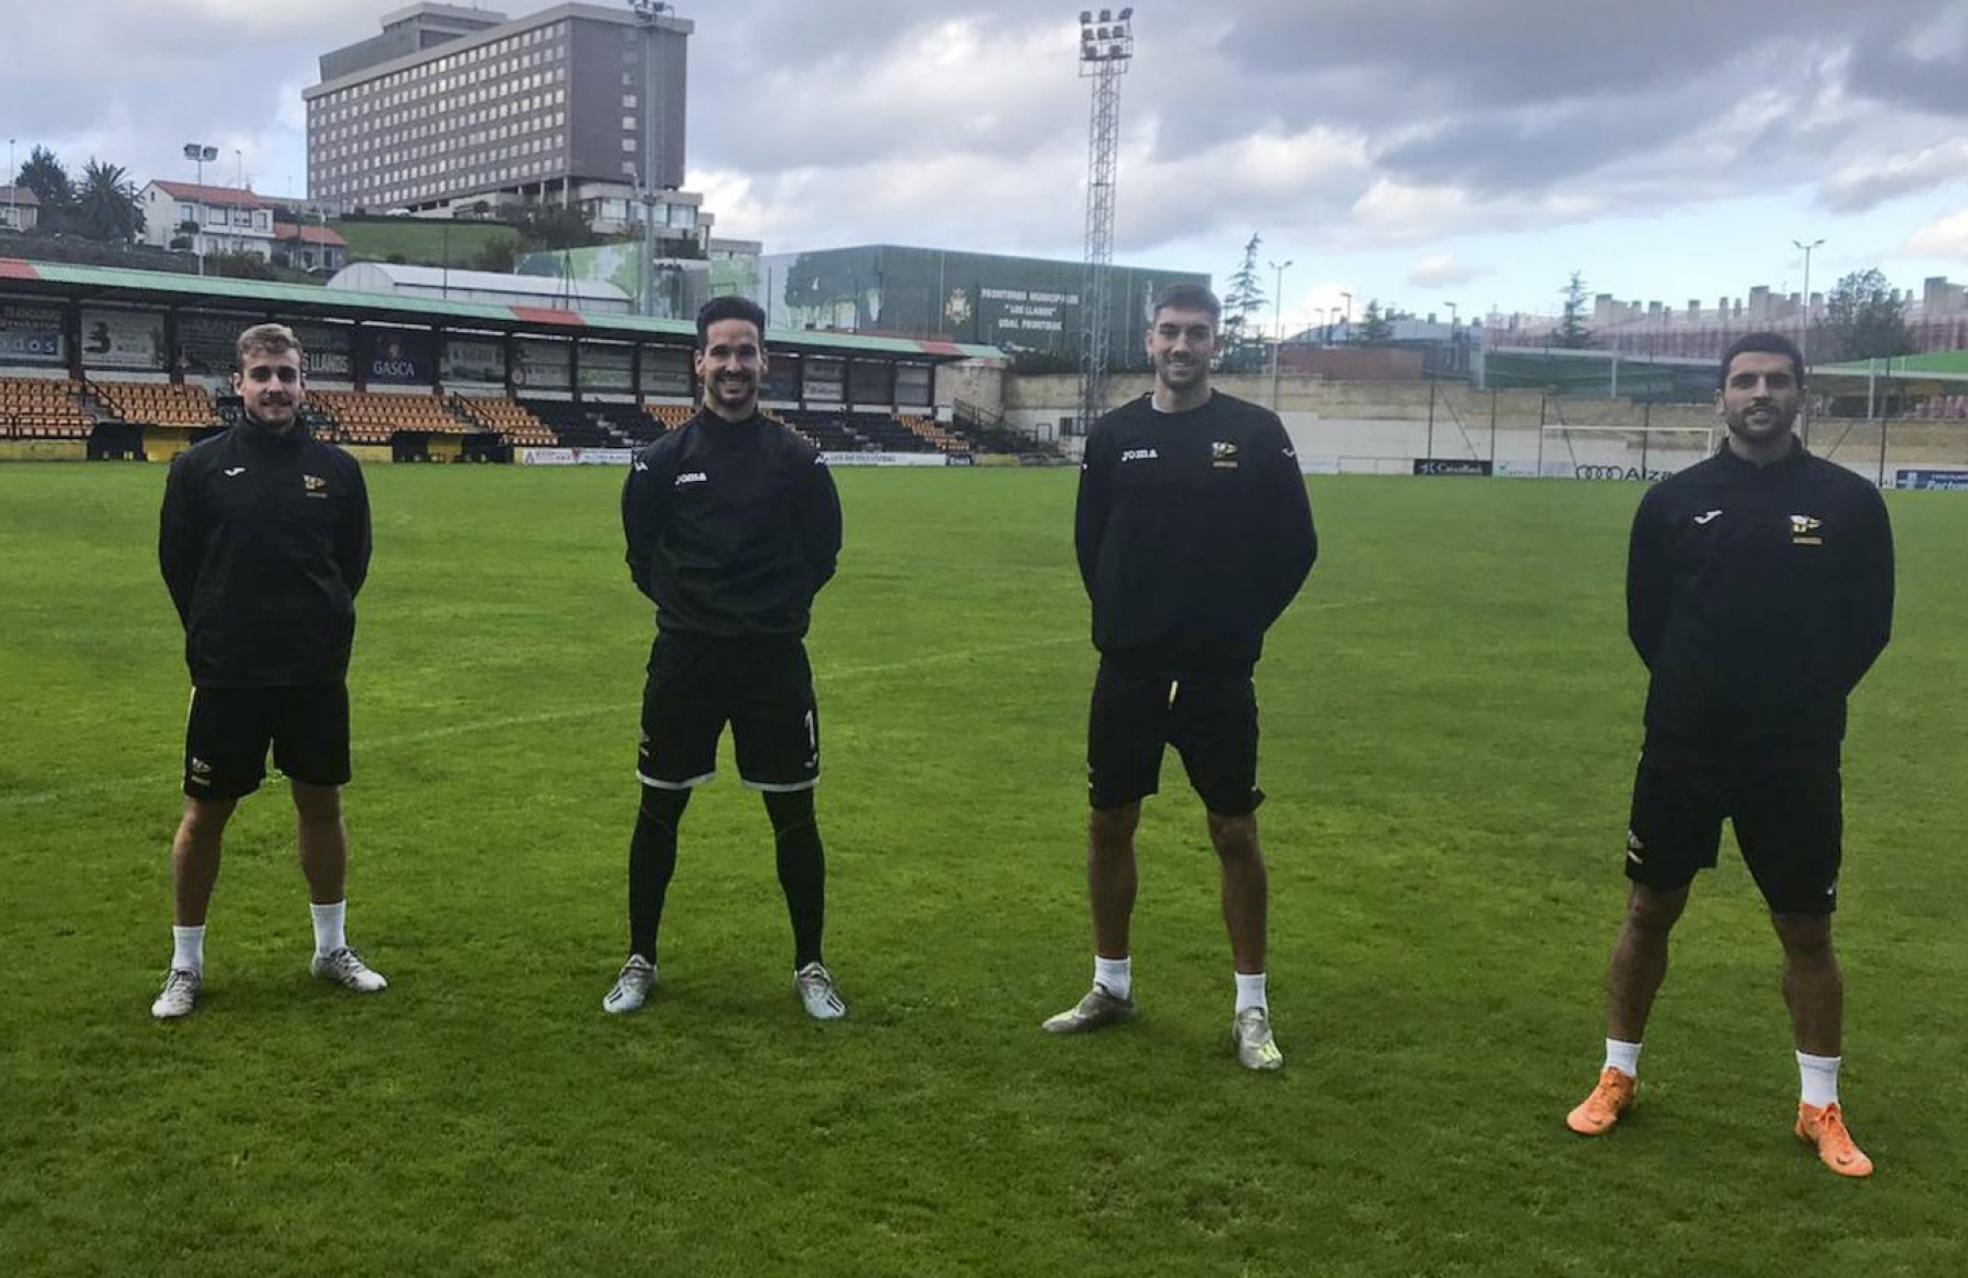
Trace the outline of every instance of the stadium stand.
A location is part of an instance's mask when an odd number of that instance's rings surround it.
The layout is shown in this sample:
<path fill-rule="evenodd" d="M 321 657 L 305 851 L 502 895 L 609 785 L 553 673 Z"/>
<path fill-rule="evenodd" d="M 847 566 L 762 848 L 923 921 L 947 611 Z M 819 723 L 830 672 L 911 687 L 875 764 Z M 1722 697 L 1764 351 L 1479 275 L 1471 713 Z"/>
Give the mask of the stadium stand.
<path fill-rule="evenodd" d="M 850 430 L 873 443 L 875 451 L 895 453 L 910 453 L 939 451 L 927 438 L 906 426 L 894 416 L 858 413 L 852 415 L 848 423 Z"/>
<path fill-rule="evenodd" d="M 110 415 L 125 422 L 165 427 L 217 427 L 224 424 L 206 387 L 195 384 L 120 383 L 91 382 L 87 388 Z"/>
<path fill-rule="evenodd" d="M 666 430 L 676 429 L 690 420 L 697 410 L 691 406 L 646 404 L 645 409 L 646 414 L 658 422 Z"/>
<path fill-rule="evenodd" d="M 936 450 L 946 454 L 967 455 L 971 452 L 969 441 L 961 436 L 945 430 L 935 422 L 925 418 L 898 413 L 897 420 L 903 427 L 931 445 Z"/>
<path fill-rule="evenodd" d="M 524 406 L 510 399 L 499 397 L 453 395 L 451 403 L 467 417 L 484 429 L 499 434 L 507 443 L 528 446 L 551 446 L 560 442 L 553 430 Z"/>
<path fill-rule="evenodd" d="M 550 428 L 561 446 L 583 448 L 622 448 L 654 437 L 656 433 L 651 423 L 634 405 L 615 404 L 574 403 L 565 401 L 525 400 L 521 405 Z M 645 433 L 641 437 L 636 434 L 638 427 Z"/>
<path fill-rule="evenodd" d="M 85 388 L 78 381 L 24 378 L 20 379 L 0 379 L 0 432 L 11 438 L 87 439 L 94 423 L 79 399 Z"/>
<path fill-rule="evenodd" d="M 398 432 L 444 435 L 478 434 L 483 428 L 461 416 L 436 395 L 398 394 L 363 392 L 324 391 L 311 394 L 309 398 L 318 413 L 335 424 L 335 437 L 345 442 L 385 444 Z"/>

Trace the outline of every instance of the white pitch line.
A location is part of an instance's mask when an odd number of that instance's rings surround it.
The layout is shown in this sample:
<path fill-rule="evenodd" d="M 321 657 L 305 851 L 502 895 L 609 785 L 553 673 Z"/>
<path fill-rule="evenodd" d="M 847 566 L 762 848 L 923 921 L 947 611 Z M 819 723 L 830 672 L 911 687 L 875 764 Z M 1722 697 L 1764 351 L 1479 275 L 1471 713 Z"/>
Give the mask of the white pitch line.
<path fill-rule="evenodd" d="M 633 695 L 610 703 L 442 725 L 358 742 L 362 752 L 389 751 L 405 746 L 458 736 L 585 719 L 619 713 L 626 720 L 635 714 Z M 819 681 L 858 677 L 1028 651 L 1038 648 L 1088 643 L 1086 635 L 1077 633 L 1070 635 L 924 655 L 893 662 L 838 667 L 816 671 Z M 0 811 L 30 807 L 66 799 L 136 787 L 165 786 L 182 779 L 180 773 L 175 772 L 142 778 L 111 778 L 26 794 L 0 796 Z M 1328 610 L 1363 605 L 1374 601 L 1371 596 L 1355 600 L 1305 605 L 1300 611 Z"/>

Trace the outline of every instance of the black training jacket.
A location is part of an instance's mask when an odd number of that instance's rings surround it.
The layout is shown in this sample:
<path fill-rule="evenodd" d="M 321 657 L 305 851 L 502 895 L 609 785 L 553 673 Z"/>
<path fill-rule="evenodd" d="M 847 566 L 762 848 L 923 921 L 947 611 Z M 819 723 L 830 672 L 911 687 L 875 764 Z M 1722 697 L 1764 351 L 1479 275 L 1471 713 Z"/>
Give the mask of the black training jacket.
<path fill-rule="evenodd" d="M 808 628 L 812 599 L 834 573 L 842 535 L 841 511 L 832 478 L 819 451 L 793 431 L 758 416 L 734 424 L 702 410 L 693 419 L 637 452 L 623 489 L 622 512 L 629 570 L 638 588 L 656 604 L 658 630 L 665 634 L 710 637 L 802 637 Z"/>
<path fill-rule="evenodd" d="M 1076 548 L 1080 572 L 1092 605 L 1093 642 L 1104 656 L 1120 663 L 1186 673 L 1248 670 L 1260 658 L 1263 635 L 1299 591 L 1317 556 L 1317 540 L 1307 493 L 1289 437 L 1275 413 L 1217 391 L 1202 407 L 1179 413 L 1158 412 L 1147 395 L 1104 415 L 1089 433 L 1081 472 L 1076 513 Z"/>
<path fill-rule="evenodd" d="M 1661 482 L 1644 495 L 1631 531 L 1627 586 L 1629 635 L 1651 674 L 1645 713 L 1646 757 L 1660 764 L 1836 765 L 1845 728 L 1847 697 L 1889 641 L 1894 591 L 1893 542 L 1884 502 L 1871 482 L 1794 444 L 1791 454 L 1761 469 L 1727 449 Z"/>
<path fill-rule="evenodd" d="M 276 435 L 248 416 L 239 424 L 179 454 L 170 465 L 160 519 L 159 566 L 186 632 L 185 655 L 195 687 L 282 687 L 341 683 L 346 677 L 355 626 L 354 600 L 366 577 L 371 551 L 370 513 L 361 468 L 345 451 L 315 439 L 298 421 L 287 435 Z"/>

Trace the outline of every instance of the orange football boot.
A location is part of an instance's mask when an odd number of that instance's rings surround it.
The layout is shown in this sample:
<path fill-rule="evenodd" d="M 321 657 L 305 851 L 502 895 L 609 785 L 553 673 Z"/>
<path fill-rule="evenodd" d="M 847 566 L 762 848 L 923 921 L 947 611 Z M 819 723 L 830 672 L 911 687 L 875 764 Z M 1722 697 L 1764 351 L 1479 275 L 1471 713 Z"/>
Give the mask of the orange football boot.
<path fill-rule="evenodd" d="M 1637 1080 L 1615 1068 L 1607 1067 L 1602 1070 L 1597 1084 L 1589 1096 L 1570 1112 L 1565 1121 L 1571 1130 L 1582 1135 L 1597 1136 L 1610 1129 L 1633 1103 Z"/>
<path fill-rule="evenodd" d="M 1800 1102 L 1794 1132 L 1801 1141 L 1814 1147 L 1820 1160 L 1835 1173 L 1846 1177 L 1863 1178 L 1872 1175 L 1873 1163 L 1856 1145 L 1845 1124 L 1841 1107 L 1835 1102 L 1822 1108 Z"/>

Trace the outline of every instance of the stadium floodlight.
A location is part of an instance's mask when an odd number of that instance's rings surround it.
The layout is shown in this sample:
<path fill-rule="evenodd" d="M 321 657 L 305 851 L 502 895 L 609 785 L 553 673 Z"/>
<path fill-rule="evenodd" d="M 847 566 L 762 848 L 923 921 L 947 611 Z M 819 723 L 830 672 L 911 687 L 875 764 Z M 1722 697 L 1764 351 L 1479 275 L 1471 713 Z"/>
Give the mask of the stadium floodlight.
<path fill-rule="evenodd" d="M 1104 411 L 1109 358 L 1114 220 L 1118 162 L 1119 78 L 1129 70 L 1133 44 L 1127 17 L 1116 24 L 1110 10 L 1102 9 L 1096 19 L 1092 10 L 1081 10 L 1079 77 L 1092 80 L 1083 289 L 1081 295 L 1081 375 L 1079 417 L 1082 432 Z"/>
<path fill-rule="evenodd" d="M 1131 7 L 1125 7 L 1120 10 L 1117 16 L 1119 21 L 1125 23 L 1131 20 L 1133 11 Z"/>
<path fill-rule="evenodd" d="M 204 163 L 216 161 L 219 154 L 218 147 L 192 142 L 184 144 L 183 154 L 196 165 L 196 180 L 200 193 L 197 198 L 202 201 L 203 180 L 202 167 Z M 194 217 L 194 246 L 197 258 L 199 276 L 204 275 L 203 264 L 204 255 L 202 234 L 203 224 L 202 219 Z"/>

